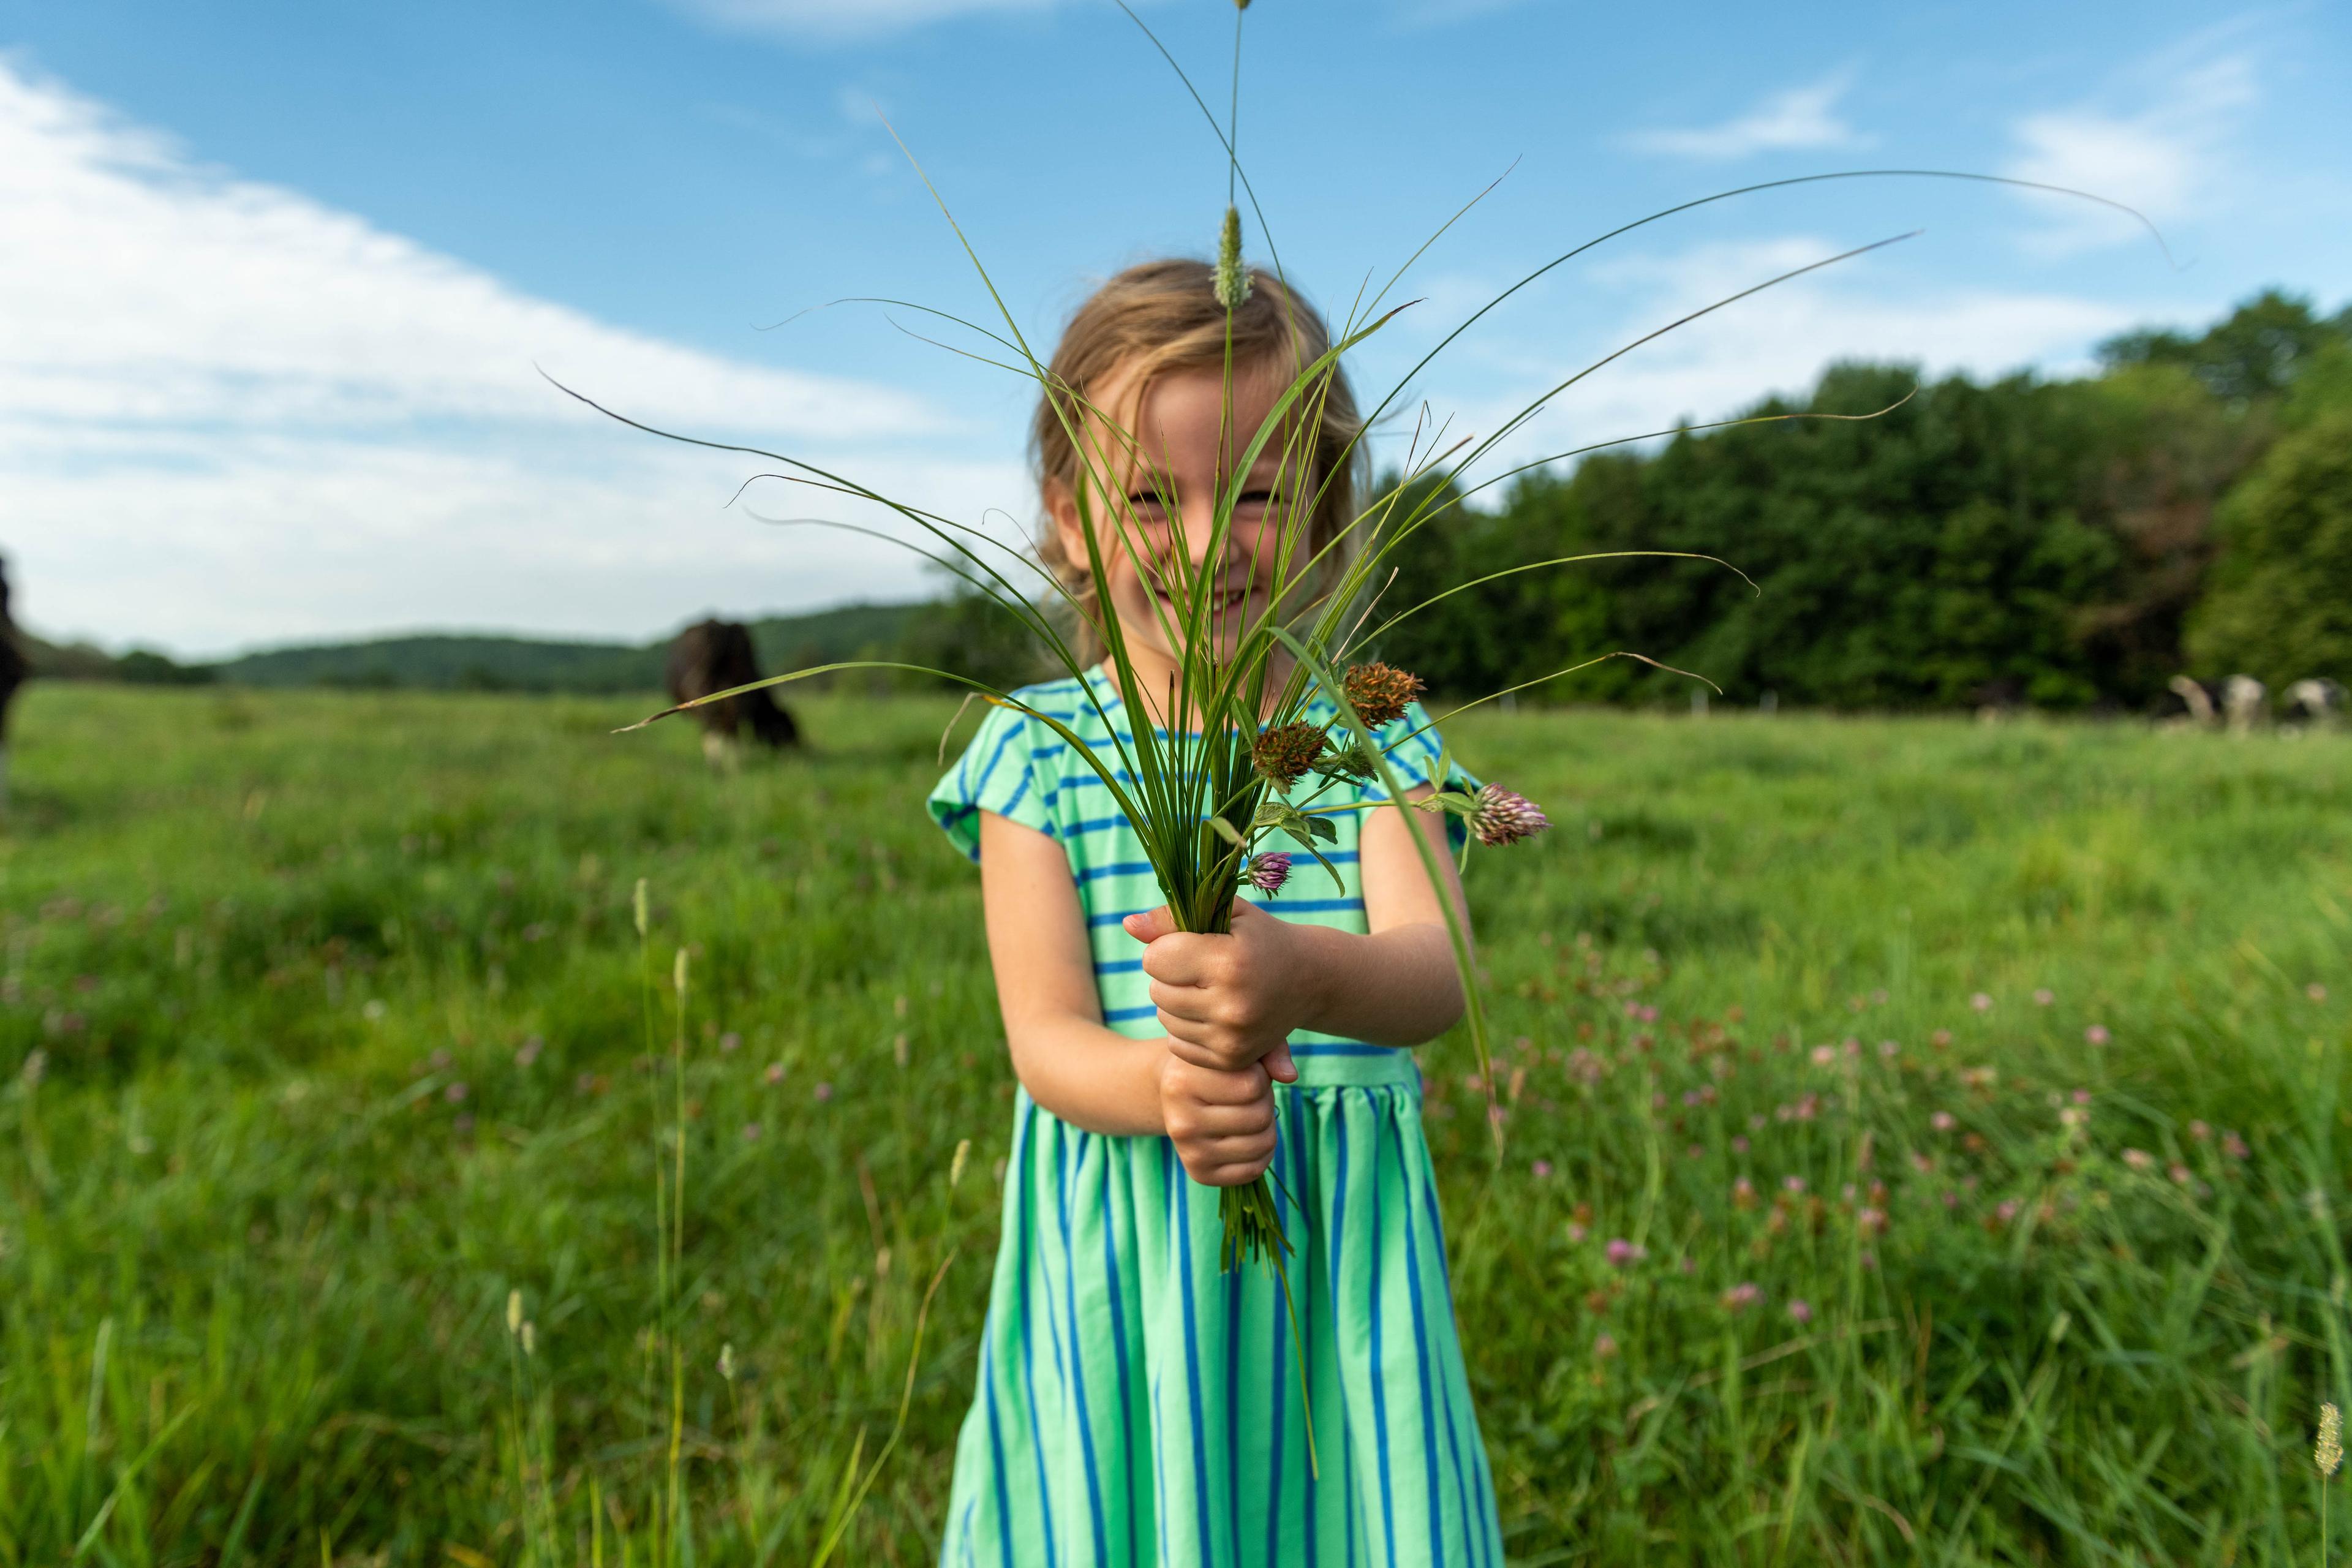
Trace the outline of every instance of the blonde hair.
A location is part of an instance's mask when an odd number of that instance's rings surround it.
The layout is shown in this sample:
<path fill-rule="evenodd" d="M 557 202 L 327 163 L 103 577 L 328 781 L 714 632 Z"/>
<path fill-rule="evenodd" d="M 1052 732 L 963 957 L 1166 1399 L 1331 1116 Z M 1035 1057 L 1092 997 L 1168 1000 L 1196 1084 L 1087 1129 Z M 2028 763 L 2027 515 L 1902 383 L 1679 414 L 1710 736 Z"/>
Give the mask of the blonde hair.
<path fill-rule="evenodd" d="M 1118 273 L 1096 290 L 1070 319 L 1050 363 L 1051 378 L 1032 418 L 1032 447 L 1041 496 L 1058 485 L 1075 493 L 1089 476 L 1073 432 L 1088 428 L 1094 399 L 1116 375 L 1132 375 L 1129 396 L 1138 402 L 1154 380 L 1171 372 L 1225 368 L 1229 347 L 1234 373 L 1271 368 L 1285 386 L 1332 347 L 1328 327 L 1313 307 L 1274 275 L 1252 268 L 1251 289 L 1229 316 L 1214 289 L 1215 268 L 1206 261 L 1175 258 L 1143 263 Z M 1287 602 L 1302 609 L 1345 564 L 1362 479 L 1361 417 L 1344 373 L 1335 363 L 1321 385 L 1309 389 L 1296 406 L 1317 423 L 1306 450 L 1316 497 L 1299 560 L 1316 559 L 1313 582 Z M 1071 559 L 1049 517 L 1041 531 L 1038 556 L 1076 603 L 1079 653 L 1089 663 L 1100 658 L 1098 591 L 1084 559 Z"/>

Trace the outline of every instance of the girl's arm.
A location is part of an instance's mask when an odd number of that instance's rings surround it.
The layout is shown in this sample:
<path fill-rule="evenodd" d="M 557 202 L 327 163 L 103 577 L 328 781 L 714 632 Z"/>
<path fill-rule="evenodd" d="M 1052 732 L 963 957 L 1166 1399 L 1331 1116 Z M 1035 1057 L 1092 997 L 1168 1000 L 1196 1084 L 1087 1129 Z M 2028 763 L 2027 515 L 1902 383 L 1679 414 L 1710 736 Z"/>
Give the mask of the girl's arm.
<path fill-rule="evenodd" d="M 986 929 L 1012 1062 L 1021 1082 L 1037 1104 L 1066 1122 L 1102 1134 L 1170 1136 L 1194 1178 L 1216 1185 L 1254 1180 L 1273 1151 L 1274 1121 L 1268 1074 L 1256 1061 L 1226 1069 L 1178 1058 L 1164 1039 L 1128 1039 L 1103 1026 L 1082 909 L 1063 847 L 1042 832 L 983 812 L 979 837 Z"/>
<path fill-rule="evenodd" d="M 1439 815 L 1380 806 L 1366 811 L 1360 837 L 1360 868 L 1369 935 L 1280 921 L 1278 896 L 1263 913 L 1245 905 L 1237 910 L 1231 936 L 1176 933 L 1162 910 L 1129 918 L 1129 931 L 1146 942 L 1145 970 L 1152 978 L 1151 995 L 1178 1055 L 1206 1067 L 1229 1069 L 1265 1058 L 1294 1030 L 1307 1029 L 1378 1044 L 1410 1047 L 1435 1037 L 1460 1018 L 1464 1004 L 1442 905 L 1409 835 L 1420 831 L 1432 845 L 1441 868 L 1442 893 L 1466 925 L 1467 914 Z M 1306 880 L 1319 873 L 1302 860 L 1295 877 Z M 1433 789 L 1422 785 L 1407 797 L 1423 799 Z"/>

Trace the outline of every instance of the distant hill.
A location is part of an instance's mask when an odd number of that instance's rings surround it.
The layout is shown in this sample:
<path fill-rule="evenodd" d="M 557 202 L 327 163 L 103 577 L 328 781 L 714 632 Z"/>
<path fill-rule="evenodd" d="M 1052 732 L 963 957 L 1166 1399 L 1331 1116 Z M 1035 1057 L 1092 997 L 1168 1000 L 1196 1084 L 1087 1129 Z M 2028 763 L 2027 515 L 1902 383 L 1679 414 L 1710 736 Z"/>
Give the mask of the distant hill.
<path fill-rule="evenodd" d="M 586 693 L 641 692 L 660 689 L 667 637 L 645 645 L 456 634 L 432 634 L 260 650 L 211 665 L 176 666 L 154 655 L 136 653 L 117 659 L 90 647 L 30 647 L 37 673 L 66 679 L 196 679 L 258 687 L 462 689 Z M 800 616 L 764 617 L 750 623 L 763 669 L 771 673 L 835 660 L 888 656 L 921 605 L 857 604 Z"/>

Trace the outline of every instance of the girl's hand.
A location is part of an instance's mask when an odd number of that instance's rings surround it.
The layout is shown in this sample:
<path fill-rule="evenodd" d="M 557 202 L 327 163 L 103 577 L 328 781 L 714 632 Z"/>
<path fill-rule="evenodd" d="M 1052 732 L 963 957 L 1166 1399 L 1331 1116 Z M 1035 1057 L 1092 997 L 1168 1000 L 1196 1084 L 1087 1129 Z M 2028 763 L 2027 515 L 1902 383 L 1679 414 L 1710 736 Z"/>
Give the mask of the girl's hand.
<path fill-rule="evenodd" d="M 1235 1186 L 1255 1180 L 1269 1165 L 1276 1148 L 1276 1121 L 1270 1080 L 1265 1067 L 1255 1063 L 1234 1072 L 1202 1067 L 1172 1050 L 1163 1060 L 1160 1081 L 1162 1116 L 1167 1132 L 1190 1176 L 1204 1185 Z"/>
<path fill-rule="evenodd" d="M 1147 945 L 1141 965 L 1151 980 L 1150 994 L 1174 1055 L 1194 1067 L 1227 1074 L 1260 1067 L 1275 1082 L 1294 1083 L 1298 1077 L 1286 1041 L 1310 1010 L 1308 980 L 1288 923 L 1237 898 L 1233 908 L 1230 934 L 1191 933 L 1176 930 L 1165 906 L 1126 918 L 1124 929 Z"/>

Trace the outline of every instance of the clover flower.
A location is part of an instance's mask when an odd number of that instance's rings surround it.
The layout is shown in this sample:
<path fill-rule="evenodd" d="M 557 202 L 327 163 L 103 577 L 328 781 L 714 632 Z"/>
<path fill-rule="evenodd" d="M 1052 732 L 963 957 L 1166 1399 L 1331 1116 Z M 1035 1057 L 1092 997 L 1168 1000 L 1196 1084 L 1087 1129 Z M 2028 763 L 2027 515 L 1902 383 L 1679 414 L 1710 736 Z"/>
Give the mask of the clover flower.
<path fill-rule="evenodd" d="M 1253 759 L 1258 773 L 1281 788 L 1297 782 L 1323 754 L 1327 746 L 1326 732 L 1320 725 L 1302 721 L 1273 727 L 1261 732 L 1253 744 Z"/>
<path fill-rule="evenodd" d="M 1343 695 L 1367 729 L 1378 729 L 1401 718 L 1424 688 L 1418 677 L 1381 662 L 1350 666 L 1343 680 Z"/>
<path fill-rule="evenodd" d="M 1491 783 L 1481 788 L 1468 823 L 1472 833 L 1480 844 L 1491 847 L 1505 846 L 1548 829 L 1550 825 L 1543 811 L 1523 796 Z"/>
<path fill-rule="evenodd" d="M 1240 221 L 1237 209 L 1229 205 L 1221 227 L 1214 277 L 1214 290 L 1218 304 L 1229 312 L 1237 309 L 1251 297 L 1252 287 L 1250 277 L 1242 263 Z"/>
<path fill-rule="evenodd" d="M 1271 895 L 1277 893 L 1290 877 L 1293 858 L 1286 852 L 1269 851 L 1253 856 L 1249 863 L 1246 877 L 1249 883 L 1262 892 Z"/>

